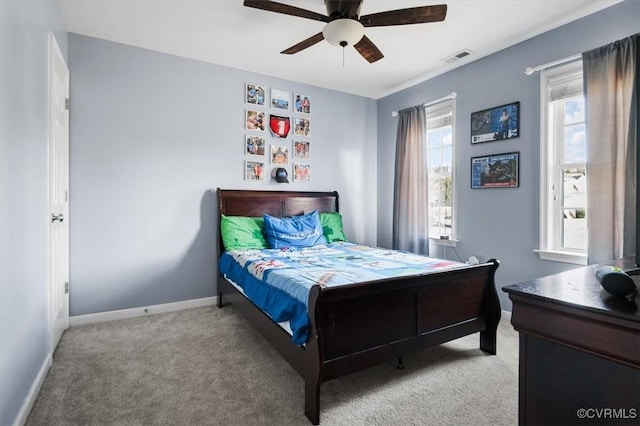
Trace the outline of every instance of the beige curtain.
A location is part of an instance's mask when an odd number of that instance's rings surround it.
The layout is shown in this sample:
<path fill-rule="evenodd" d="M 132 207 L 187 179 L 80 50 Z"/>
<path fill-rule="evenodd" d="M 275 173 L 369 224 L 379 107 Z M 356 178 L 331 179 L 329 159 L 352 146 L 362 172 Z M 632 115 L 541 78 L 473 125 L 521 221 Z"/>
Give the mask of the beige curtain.
<path fill-rule="evenodd" d="M 394 185 L 393 226 L 393 248 L 428 255 L 429 251 L 428 220 L 428 182 L 426 124 L 426 114 L 424 106 L 416 106 L 399 111 L 396 144 L 396 151 Z"/>
<path fill-rule="evenodd" d="M 634 254 L 636 247 L 636 177 L 638 100 L 635 94 L 638 34 L 583 53 L 584 88 L 586 103 L 587 143 L 588 239 L 589 248 L 588 252 L 589 264 L 597 263 Z"/>

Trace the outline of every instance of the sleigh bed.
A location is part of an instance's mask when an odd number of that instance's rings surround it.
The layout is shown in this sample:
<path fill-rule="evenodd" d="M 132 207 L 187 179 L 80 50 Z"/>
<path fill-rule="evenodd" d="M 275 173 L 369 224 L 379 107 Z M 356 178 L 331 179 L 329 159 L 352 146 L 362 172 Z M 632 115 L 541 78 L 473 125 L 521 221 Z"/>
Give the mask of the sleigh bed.
<path fill-rule="evenodd" d="M 401 364 L 402 356 L 471 334 L 479 332 L 480 349 L 490 354 L 496 354 L 496 332 L 501 312 L 493 278 L 499 262 L 492 260 L 487 263 L 476 265 L 457 264 L 455 268 L 420 274 L 380 279 L 328 288 L 322 284 L 312 285 L 308 293 L 308 337 L 302 345 L 293 342 L 290 330 L 273 321 L 271 317 L 250 300 L 236 282 L 221 272 L 217 284 L 218 308 L 229 302 L 237 308 L 305 380 L 305 414 L 313 424 L 320 424 L 320 383 L 397 358 Z M 219 220 L 226 216 L 260 217 L 265 214 L 277 217 L 299 216 L 314 211 L 322 213 L 334 213 L 339 211 L 338 192 L 308 192 L 229 190 L 218 189 Z M 218 260 L 225 254 L 225 247 L 219 227 Z"/>

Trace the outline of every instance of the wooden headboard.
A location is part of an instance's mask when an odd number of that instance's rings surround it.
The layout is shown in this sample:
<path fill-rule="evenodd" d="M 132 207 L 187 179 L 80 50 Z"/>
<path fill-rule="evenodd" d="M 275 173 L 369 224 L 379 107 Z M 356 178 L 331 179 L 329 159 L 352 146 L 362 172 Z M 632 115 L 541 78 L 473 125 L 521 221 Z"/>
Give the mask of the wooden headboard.
<path fill-rule="evenodd" d="M 241 216 L 260 217 L 266 214 L 279 217 L 292 216 L 308 213 L 314 210 L 324 213 L 339 212 L 339 197 L 337 192 L 273 191 L 243 190 L 228 190 L 217 188 L 219 221 L 222 215 L 231 216 Z M 218 222 L 218 257 L 224 249 Z"/>

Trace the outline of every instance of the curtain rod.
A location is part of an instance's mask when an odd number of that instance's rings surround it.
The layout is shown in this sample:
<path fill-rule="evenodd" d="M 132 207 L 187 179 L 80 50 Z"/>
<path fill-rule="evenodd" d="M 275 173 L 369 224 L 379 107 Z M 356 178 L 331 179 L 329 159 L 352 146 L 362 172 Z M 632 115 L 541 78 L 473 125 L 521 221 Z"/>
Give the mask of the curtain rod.
<path fill-rule="evenodd" d="M 456 92 L 452 92 L 446 96 L 443 97 L 430 102 L 423 103 L 422 105 L 423 107 L 427 107 L 450 99 L 454 99 L 458 96 Z M 394 117 L 398 116 L 398 111 L 392 111 L 391 115 Z"/>
<path fill-rule="evenodd" d="M 531 75 L 535 72 L 541 71 L 554 66 L 577 60 L 582 58 L 582 54 L 578 54 L 567 57 L 554 61 L 541 65 L 534 67 L 528 67 L 523 71 L 527 75 Z"/>

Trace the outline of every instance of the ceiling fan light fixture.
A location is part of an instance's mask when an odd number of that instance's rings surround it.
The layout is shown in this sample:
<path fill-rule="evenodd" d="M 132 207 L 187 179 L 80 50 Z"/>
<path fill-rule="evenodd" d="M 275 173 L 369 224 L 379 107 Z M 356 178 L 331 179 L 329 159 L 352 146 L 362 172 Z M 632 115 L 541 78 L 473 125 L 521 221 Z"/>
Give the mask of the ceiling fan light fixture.
<path fill-rule="evenodd" d="M 328 23 L 324 28 L 322 32 L 325 39 L 331 44 L 335 46 L 339 46 L 354 45 L 360 41 L 364 35 L 364 26 L 358 21 L 351 19 L 337 19 Z"/>

